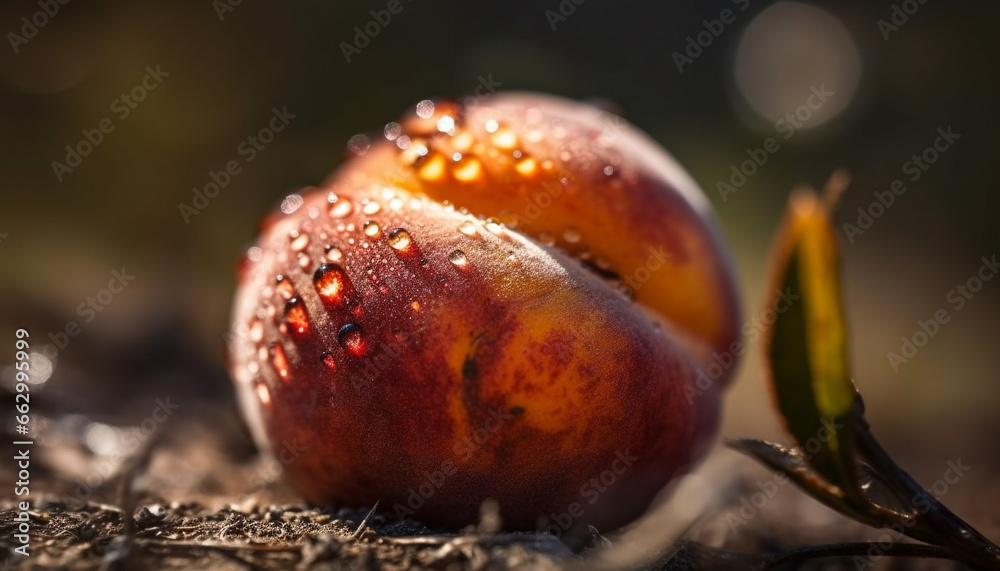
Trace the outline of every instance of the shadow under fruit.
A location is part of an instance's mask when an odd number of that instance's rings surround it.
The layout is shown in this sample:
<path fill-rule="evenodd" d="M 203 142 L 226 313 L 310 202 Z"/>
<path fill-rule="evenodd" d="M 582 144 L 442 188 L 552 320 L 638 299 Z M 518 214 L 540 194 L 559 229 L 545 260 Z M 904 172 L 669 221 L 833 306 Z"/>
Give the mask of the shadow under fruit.
<path fill-rule="evenodd" d="M 730 353 L 739 336 L 740 315 L 731 268 L 703 195 L 683 169 L 650 139 L 619 118 L 575 102 L 534 94 L 503 94 L 471 110 L 424 100 L 374 143 L 362 138 L 351 140 L 355 155 L 323 186 L 288 198 L 265 222 L 256 243 L 241 262 L 232 323 L 231 369 L 245 414 L 260 445 L 278 452 L 292 443 L 300 453 L 284 465 L 288 479 L 310 502 L 380 507 L 431 524 L 455 526 L 477 521 L 482 502 L 496 500 L 505 529 L 532 529 L 557 523 L 565 531 L 593 525 L 605 531 L 629 523 L 644 511 L 655 494 L 702 455 L 716 433 L 720 393 L 733 371 L 726 371 L 709 386 L 696 386 L 695 379 L 714 353 Z"/>

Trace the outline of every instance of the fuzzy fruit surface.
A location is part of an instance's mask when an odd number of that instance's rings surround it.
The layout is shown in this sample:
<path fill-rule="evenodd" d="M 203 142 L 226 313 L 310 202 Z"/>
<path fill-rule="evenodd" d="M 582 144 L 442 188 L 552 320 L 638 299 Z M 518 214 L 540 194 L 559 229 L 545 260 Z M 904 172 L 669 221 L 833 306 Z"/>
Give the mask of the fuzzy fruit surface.
<path fill-rule="evenodd" d="M 311 503 L 379 507 L 435 525 L 457 526 L 477 521 L 483 500 L 496 500 L 505 529 L 614 529 L 640 516 L 656 493 L 700 458 L 715 436 L 720 395 L 733 371 L 730 367 L 708 387 L 695 385 L 700 371 L 739 340 L 740 315 L 732 271 L 705 197 L 683 169 L 650 139 L 618 118 L 582 104 L 541 95 L 503 93 L 469 110 L 447 103 L 424 102 L 353 157 L 320 188 L 304 190 L 266 219 L 255 244 L 241 262 L 233 313 L 230 366 L 245 416 L 259 444 L 277 452 L 292 446 L 296 454 L 281 456 L 287 478 Z"/>

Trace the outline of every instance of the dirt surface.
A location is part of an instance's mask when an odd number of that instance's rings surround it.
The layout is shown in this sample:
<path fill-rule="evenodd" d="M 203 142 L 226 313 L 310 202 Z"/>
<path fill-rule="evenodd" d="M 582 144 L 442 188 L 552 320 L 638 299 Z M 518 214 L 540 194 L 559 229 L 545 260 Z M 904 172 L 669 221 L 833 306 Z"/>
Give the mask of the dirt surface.
<path fill-rule="evenodd" d="M 30 557 L 13 554 L 17 511 L 11 486 L 0 497 L 0 564 L 10 569 L 412 569 L 541 569 L 590 568 L 679 569 L 708 568 L 684 549 L 676 557 L 671 547 L 678 536 L 711 547 L 751 553 L 777 552 L 815 544 L 886 539 L 890 536 L 838 516 L 788 484 L 769 486 L 772 474 L 743 457 L 720 448 L 636 529 L 599 531 L 573 541 L 542 533 L 497 533 L 496 515 L 487 510 L 479 524 L 462 529 L 434 529 L 414 520 L 399 520 L 391 510 L 309 506 L 281 481 L 280 464 L 258 454 L 235 410 L 228 375 L 190 343 L 183 327 L 167 317 L 159 323 L 144 316 L 135 332 L 115 330 L 111 339 L 98 330 L 75 348 L 74 358 L 57 363 L 49 382 L 32 388 L 32 413 Z M 943 475 L 944 459 L 962 457 L 973 469 L 946 492 L 946 503 L 992 539 L 1000 538 L 1000 488 L 996 450 L 960 436 L 937 445 L 912 446 L 924 431 L 940 431 L 941 422 L 925 423 L 888 439 L 889 449 L 911 451 L 896 459 L 928 486 Z M 945 561 L 877 557 L 861 562 L 848 557 L 813 561 L 787 569 L 961 569 Z M 993 434 L 997 426 L 954 421 L 947 426 L 955 434 Z M 14 462 L 0 462 L 0 482 L 15 482 Z M 762 507 L 748 508 L 763 488 L 773 491 Z M 9 416 L 3 424 L 9 441 L 16 440 Z M 4 411 L 14 409 L 9 393 L 0 399 Z M 110 354 L 101 348 L 114 345 L 118 349 Z M 893 443 L 910 441 L 909 449 Z"/>

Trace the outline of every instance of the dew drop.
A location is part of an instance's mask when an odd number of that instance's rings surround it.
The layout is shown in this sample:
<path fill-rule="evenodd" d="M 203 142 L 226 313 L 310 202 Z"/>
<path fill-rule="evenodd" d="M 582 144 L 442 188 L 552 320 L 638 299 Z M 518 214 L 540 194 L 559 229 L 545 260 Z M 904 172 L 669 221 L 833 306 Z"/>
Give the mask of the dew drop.
<path fill-rule="evenodd" d="M 336 362 L 334 357 L 332 353 L 328 350 L 324 350 L 321 354 L 321 360 L 324 365 L 331 371 L 336 371 Z"/>
<path fill-rule="evenodd" d="M 342 251 L 335 246 L 331 245 L 327 245 L 325 248 L 325 261 L 330 262 L 339 263 L 343 261 L 344 256 Z"/>
<path fill-rule="evenodd" d="M 567 243 L 574 244 L 578 243 L 581 239 L 581 234 L 574 229 L 570 228 L 564 230 L 563 237 Z"/>
<path fill-rule="evenodd" d="M 294 233 L 290 236 L 291 240 L 291 249 L 296 252 L 300 252 L 306 248 L 309 243 L 310 239 L 310 235 L 308 233 L 304 233 L 292 232 Z"/>
<path fill-rule="evenodd" d="M 290 194 L 282 200 L 280 207 L 281 211 L 285 214 L 291 214 L 298 210 L 303 205 L 303 198 L 298 194 Z"/>
<path fill-rule="evenodd" d="M 610 176 L 614 173 L 614 169 L 612 166 L 608 165 L 603 168 L 603 173 L 608 176 Z"/>
<path fill-rule="evenodd" d="M 284 351 L 281 345 L 275 343 L 271 349 L 271 362 L 279 377 L 284 381 L 288 381 L 290 378 L 290 368 Z"/>
<path fill-rule="evenodd" d="M 458 267 L 462 267 L 467 265 L 468 261 L 466 256 L 464 252 L 460 250 L 454 250 L 449 254 L 448 258 L 450 262 L 454 265 Z"/>
<path fill-rule="evenodd" d="M 402 131 L 401 125 L 396 122 L 390 122 L 385 125 L 384 130 L 384 135 L 386 139 L 392 141 L 397 139 L 400 135 Z"/>
<path fill-rule="evenodd" d="M 356 134 L 349 139 L 348 146 L 349 151 L 358 155 L 365 155 L 371 146 L 371 141 L 369 137 L 363 134 Z"/>
<path fill-rule="evenodd" d="M 512 131 L 508 129 L 501 129 L 503 130 L 498 130 L 491 136 L 491 141 L 495 147 L 505 150 L 514 150 L 518 145 L 518 140 L 516 134 Z"/>
<path fill-rule="evenodd" d="M 476 225 L 472 221 L 466 220 L 457 229 L 463 234 L 467 236 L 475 236 L 477 233 Z"/>
<path fill-rule="evenodd" d="M 314 275 L 314 284 L 320 296 L 325 302 L 334 303 L 346 303 L 351 301 L 352 288 L 351 283 L 343 267 L 335 263 L 326 263 L 319 268 Z"/>
<path fill-rule="evenodd" d="M 364 223 L 363 227 L 363 231 L 367 236 L 371 237 L 375 237 L 380 233 L 380 228 L 378 224 L 371 220 L 369 220 Z"/>
<path fill-rule="evenodd" d="M 491 232 L 498 235 L 503 232 L 503 228 L 501 223 L 497 220 L 493 218 L 488 218 L 485 223 L 486 228 Z"/>
<path fill-rule="evenodd" d="M 429 118 L 433 115 L 435 107 L 434 103 L 430 100 L 423 100 L 418 102 L 416 106 L 416 114 L 420 117 L 425 119 Z"/>
<path fill-rule="evenodd" d="M 250 261 L 257 262 L 261 260 L 263 256 L 263 250 L 257 246 L 253 246 L 247 250 L 247 257 Z"/>
<path fill-rule="evenodd" d="M 403 135 L 396 139 L 396 146 L 402 150 L 406 150 L 410 145 L 411 141 L 409 136 Z"/>
<path fill-rule="evenodd" d="M 482 171 L 481 162 L 475 158 L 470 158 L 458 166 L 453 170 L 453 174 L 456 179 L 462 182 L 471 182 L 480 178 Z"/>
<path fill-rule="evenodd" d="M 515 166 L 516 171 L 523 176 L 533 176 L 537 171 L 538 166 L 536 160 L 533 158 L 529 157 L 519 161 Z"/>
<path fill-rule="evenodd" d="M 436 126 L 438 131 L 446 133 L 453 131 L 455 127 L 455 122 L 453 117 L 445 115 L 440 117 L 437 121 Z"/>
<path fill-rule="evenodd" d="M 276 285 L 275 289 L 282 299 L 287 300 L 291 299 L 294 295 L 294 289 L 290 280 L 283 275 L 279 274 L 276 278 Z"/>
<path fill-rule="evenodd" d="M 425 180 L 430 181 L 439 181 L 444 177 L 446 170 L 446 162 L 443 156 L 436 154 L 427 160 L 425 164 L 421 166 L 418 172 L 419 176 Z"/>
<path fill-rule="evenodd" d="M 486 131 L 490 133 L 494 133 L 498 130 L 499 126 L 498 121 L 491 119 L 486 121 L 485 126 Z"/>
<path fill-rule="evenodd" d="M 408 231 L 402 228 L 396 228 L 389 234 L 388 241 L 391 247 L 399 251 L 407 249 L 412 244 L 412 239 Z"/>
<path fill-rule="evenodd" d="M 255 319 L 250 326 L 249 331 L 249 337 L 253 342 L 258 343 L 262 340 L 263 336 L 263 323 L 259 319 Z"/>
<path fill-rule="evenodd" d="M 255 390 L 258 398 L 262 405 L 269 408 L 271 404 L 271 398 L 269 388 L 264 380 L 258 379 L 255 384 Z"/>
<path fill-rule="evenodd" d="M 296 296 L 287 301 L 285 308 L 285 319 L 294 335 L 301 337 L 307 334 L 309 326 L 308 316 L 304 304 L 300 298 Z"/>
<path fill-rule="evenodd" d="M 349 200 L 345 199 L 340 199 L 331 205 L 329 212 L 332 217 L 337 218 L 344 218 L 352 212 L 353 206 Z"/>
<path fill-rule="evenodd" d="M 347 323 L 340 328 L 338 332 L 338 341 L 345 350 L 352 355 L 359 356 L 363 354 L 365 350 L 365 341 L 360 327 L 353 323 Z"/>
<path fill-rule="evenodd" d="M 394 210 L 398 210 L 402 208 L 403 204 L 403 200 L 397 197 L 393 197 L 389 202 L 390 209 Z"/>
<path fill-rule="evenodd" d="M 362 210 L 364 214 L 369 215 L 373 215 L 379 212 L 381 208 L 378 202 L 370 201 L 365 203 Z"/>
<path fill-rule="evenodd" d="M 538 235 L 539 241 L 548 246 L 553 246 L 555 243 L 555 239 L 553 235 L 547 232 L 543 232 Z"/>
<path fill-rule="evenodd" d="M 298 254 L 297 260 L 299 265 L 303 270 L 307 270 L 311 267 L 312 263 L 311 259 L 307 254 L 303 252 Z"/>

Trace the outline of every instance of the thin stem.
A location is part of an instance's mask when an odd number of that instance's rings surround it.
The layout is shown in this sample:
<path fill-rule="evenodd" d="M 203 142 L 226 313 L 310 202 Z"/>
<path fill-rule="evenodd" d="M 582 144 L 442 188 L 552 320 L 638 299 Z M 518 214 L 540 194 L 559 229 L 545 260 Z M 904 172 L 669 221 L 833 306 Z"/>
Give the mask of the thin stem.
<path fill-rule="evenodd" d="M 915 525 L 903 528 L 902 533 L 922 541 L 947 546 L 962 555 L 961 560 L 969 564 L 990 569 L 1000 569 L 1000 549 L 988 539 L 938 501 L 907 473 L 895 463 L 864 425 L 857 432 L 862 451 L 873 468 L 881 473 L 886 484 L 890 486 L 903 502 L 913 505 L 915 498 L 921 498 L 927 509 L 913 510 Z"/>

